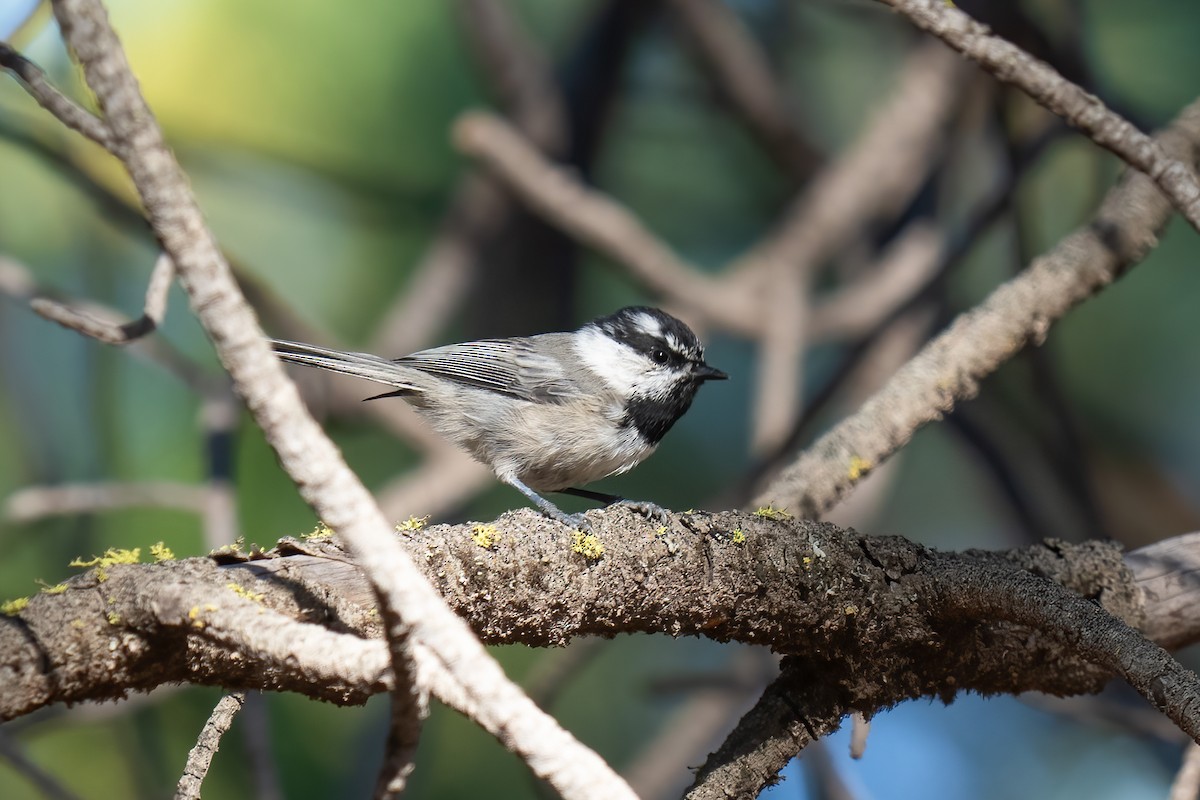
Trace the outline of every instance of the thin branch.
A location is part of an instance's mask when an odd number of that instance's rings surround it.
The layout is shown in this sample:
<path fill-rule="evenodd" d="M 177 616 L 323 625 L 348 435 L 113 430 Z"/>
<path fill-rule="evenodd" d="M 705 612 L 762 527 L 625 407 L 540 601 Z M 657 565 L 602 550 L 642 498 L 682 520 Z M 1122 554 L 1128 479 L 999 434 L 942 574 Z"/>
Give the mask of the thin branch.
<path fill-rule="evenodd" d="M 195 745 L 191 750 L 173 796 L 175 800 L 199 800 L 201 796 L 201 787 L 211 765 L 212 760 L 219 748 L 221 737 L 229 730 L 236 715 L 242 708 L 246 698 L 244 693 L 238 692 L 224 697 L 217 703 L 201 731 Z"/>
<path fill-rule="evenodd" d="M 108 149 L 112 143 L 111 132 L 104 121 L 62 93 L 50 83 L 45 74 L 38 66 L 24 57 L 5 43 L 0 42 L 0 66 L 12 73 L 25 87 L 29 94 L 44 108 L 65 125 Z"/>
<path fill-rule="evenodd" d="M 346 541 L 380 598 L 380 613 L 386 624 L 398 701 L 413 700 L 412 643 L 429 648 L 460 693 L 457 707 L 491 732 L 566 797 L 633 797 L 628 788 L 601 759 L 543 714 L 508 679 L 461 620 L 454 615 L 400 547 L 374 501 L 302 405 L 294 385 L 287 381 L 254 315 L 241 294 L 180 170 L 137 86 L 137 82 L 99 0 L 54 0 L 54 9 L 65 38 L 79 60 L 113 134 L 113 150 L 128 170 L 163 248 L 173 260 L 192 307 L 253 416 L 307 502 Z"/>
<path fill-rule="evenodd" d="M 864 336 L 906 304 L 940 271 L 946 246 L 946 238 L 930 223 L 918 222 L 911 225 L 892 241 L 871 267 L 856 279 L 839 287 L 819 300 L 809 315 L 809 338 L 818 341 L 837 340 Z"/>
<path fill-rule="evenodd" d="M 200 514 L 206 513 L 211 495 L 207 487 L 168 481 L 132 481 L 70 484 L 57 486 L 33 486 L 17 490 L 7 497 L 4 508 L 4 517 L 14 523 L 27 523 L 51 516 L 89 514 L 134 507 L 174 509 Z"/>
<path fill-rule="evenodd" d="M 84 335 L 109 344 L 120 345 L 132 342 L 156 330 L 165 315 L 168 293 L 175 274 L 174 265 L 169 256 L 162 254 L 156 261 L 149 280 L 143 314 L 140 318 L 131 321 L 119 322 L 112 319 L 104 319 L 100 316 L 110 316 L 104 311 L 85 311 L 45 298 L 35 298 L 29 302 L 34 311 L 45 318 Z"/>
<path fill-rule="evenodd" d="M 1051 67 L 1006 40 L 991 34 L 989 30 L 953 5 L 937 0 L 880 0 L 904 14 L 915 24 L 973 60 L 999 80 L 1016 85 L 1041 105 L 1064 119 L 1094 141 L 1152 179 L 1175 207 L 1195 229 L 1200 230 L 1200 188 L 1193 167 L 1166 152 L 1160 144 L 1104 105 L 1101 100 L 1065 78 Z"/>
<path fill-rule="evenodd" d="M 796 180 L 806 177 L 820 161 L 820 156 L 789 117 L 785 93 L 773 74 L 763 52 L 731 8 L 718 0 L 671 0 L 669 5 L 684 27 L 690 41 L 723 97 L 762 144 L 767 153 Z"/>
<path fill-rule="evenodd" d="M 650 288 L 688 307 L 691 311 L 729 330 L 752 336 L 757 332 L 759 314 L 747 293 L 721 287 L 697 267 L 686 262 L 664 242 L 643 226 L 636 216 L 608 196 L 585 185 L 567 169 L 547 161 L 511 125 L 495 115 L 480 110 L 464 113 L 454 125 L 454 142 L 461 152 L 481 160 L 514 192 L 551 223 L 624 266 Z"/>
<path fill-rule="evenodd" d="M 736 261 L 732 278 L 747 270 L 771 271 L 772 265 L 782 263 L 796 272 L 812 273 L 837 250 L 862 235 L 873 221 L 901 212 L 924 181 L 940 151 L 968 78 L 960 59 L 939 43 L 927 43 L 917 48 L 907 59 L 894 90 L 846 152 L 824 170 L 794 199 L 773 232 Z"/>
<path fill-rule="evenodd" d="M 1042 341 L 1053 323 L 1139 262 L 1157 243 L 1157 234 L 1170 219 L 1171 206 L 1149 179 L 1132 171 L 1108 194 L 1093 223 L 1062 240 L 1053 250 L 1033 262 L 1022 274 L 997 288 L 983 304 L 959 317 L 948 330 L 933 340 L 852 416 L 821 437 L 752 502 L 756 505 L 783 504 L 806 516 L 817 516 L 830 507 L 868 472 L 907 443 L 916 430 L 952 409 L 957 401 L 974 396 L 980 381 L 1028 344 Z M 1160 138 L 1168 152 L 1194 161 L 1200 137 L 1200 101 L 1188 106 Z"/>

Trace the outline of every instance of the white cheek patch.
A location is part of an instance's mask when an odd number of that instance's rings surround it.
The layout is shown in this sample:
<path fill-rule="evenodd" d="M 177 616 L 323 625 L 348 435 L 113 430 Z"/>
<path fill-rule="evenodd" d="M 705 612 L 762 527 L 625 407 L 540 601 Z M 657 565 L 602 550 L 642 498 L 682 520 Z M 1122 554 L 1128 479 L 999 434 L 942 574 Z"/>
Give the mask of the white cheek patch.
<path fill-rule="evenodd" d="M 623 396 L 666 397 L 675 390 L 680 377 L 676 371 L 655 366 L 648 359 L 597 329 L 589 329 L 579 333 L 575 344 L 576 352 L 587 368 L 600 378 L 614 391 Z"/>
<path fill-rule="evenodd" d="M 618 342 L 597 328 L 588 328 L 578 333 L 574 346 L 577 354 L 586 367 L 605 382 L 612 389 L 623 394 L 643 381 L 645 360 L 628 347 Z"/>

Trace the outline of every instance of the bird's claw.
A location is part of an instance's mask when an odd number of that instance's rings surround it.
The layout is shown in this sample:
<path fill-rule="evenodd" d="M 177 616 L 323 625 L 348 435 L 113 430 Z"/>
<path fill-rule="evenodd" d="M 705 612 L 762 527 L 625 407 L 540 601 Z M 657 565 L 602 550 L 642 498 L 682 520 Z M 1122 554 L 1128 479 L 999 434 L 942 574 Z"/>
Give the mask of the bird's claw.
<path fill-rule="evenodd" d="M 661 525 L 667 526 L 671 523 L 673 518 L 671 512 L 667 509 L 652 502 L 646 501 L 622 500 L 613 505 L 626 507 L 633 511 L 642 515 L 653 521 L 657 522 Z"/>

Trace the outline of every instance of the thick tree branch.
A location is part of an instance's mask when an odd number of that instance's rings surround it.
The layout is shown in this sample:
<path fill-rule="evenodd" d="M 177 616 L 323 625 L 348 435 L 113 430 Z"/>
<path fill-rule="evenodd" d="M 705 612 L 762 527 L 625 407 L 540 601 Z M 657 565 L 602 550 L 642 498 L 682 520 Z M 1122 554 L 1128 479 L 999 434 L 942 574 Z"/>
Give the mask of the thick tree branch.
<path fill-rule="evenodd" d="M 1153 617 L 1144 617 L 1142 591 L 1115 548 L 1104 543 L 1041 546 L 1009 553 L 942 554 L 898 538 L 871 538 L 824 523 L 777 521 L 749 514 L 687 515 L 662 536 L 650 523 L 623 508 L 588 515 L 607 552 L 595 562 L 573 552 L 561 528 L 530 511 L 511 512 L 495 522 L 502 536 L 491 550 L 473 541 L 470 526 L 436 526 L 400 536 L 401 544 L 456 611 L 487 641 L 559 646 L 575 636 L 664 631 L 768 645 L 778 652 L 839 662 L 823 680 L 879 683 L 894 701 L 935 691 L 953 693 L 952 685 L 931 683 L 930 675 L 958 675 L 959 688 L 990 692 L 1046 691 L 1059 694 L 1093 691 L 1114 673 L 1078 655 L 1078 646 L 1033 618 L 994 622 L 997 612 L 955 587 L 978 574 L 999 575 L 996 597 L 1024 589 L 1020 578 L 1007 577 L 1016 566 L 1092 599 L 1135 626 L 1157 631 Z M 228 566 L 217 569 L 206 559 L 108 568 L 103 582 L 95 570 L 69 581 L 65 591 L 39 594 L 15 617 L 1 619 L 0 717 L 11 718 L 52 702 L 105 698 L 175 680 L 248 688 L 287 689 L 342 702 L 357 702 L 391 684 L 381 643 L 363 638 L 382 630 L 369 585 L 333 541 L 284 542 L 276 554 L 219 556 Z M 1062 597 L 1043 598 L 1048 615 L 1063 607 Z"/>

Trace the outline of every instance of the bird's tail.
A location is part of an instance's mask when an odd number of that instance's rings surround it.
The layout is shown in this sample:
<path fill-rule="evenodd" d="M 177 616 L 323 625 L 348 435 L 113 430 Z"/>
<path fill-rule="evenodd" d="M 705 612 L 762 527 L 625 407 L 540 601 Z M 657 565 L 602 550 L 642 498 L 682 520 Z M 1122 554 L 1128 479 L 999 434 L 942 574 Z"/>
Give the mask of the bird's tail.
<path fill-rule="evenodd" d="M 398 394 L 417 389 L 411 382 L 411 371 L 391 361 L 371 354 L 340 351 L 297 342 L 271 339 L 270 343 L 276 353 L 284 362 L 302 365 L 361 378 L 402 389 Z"/>

